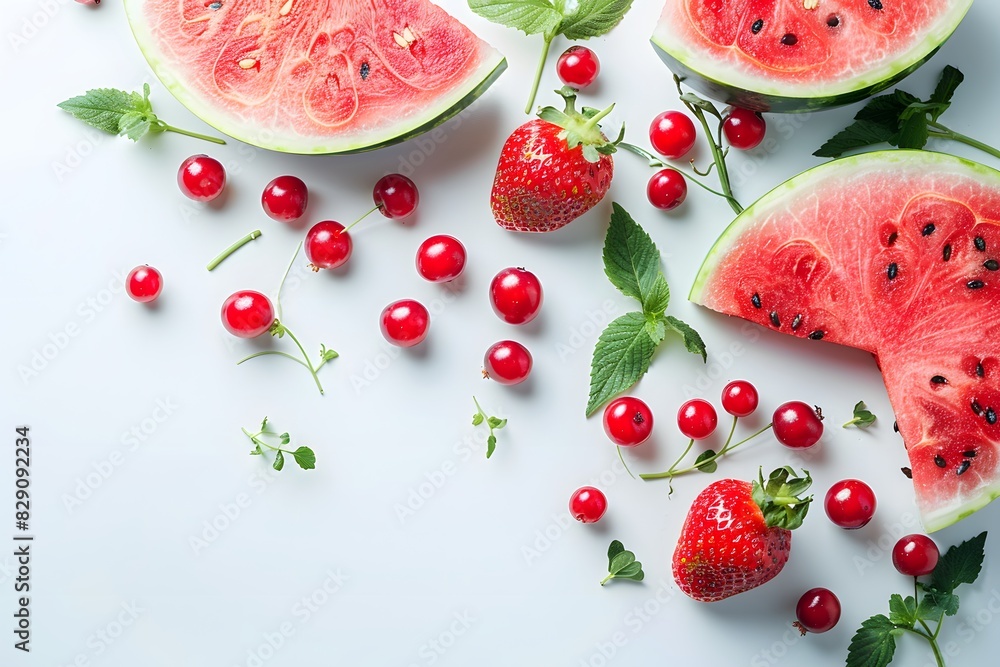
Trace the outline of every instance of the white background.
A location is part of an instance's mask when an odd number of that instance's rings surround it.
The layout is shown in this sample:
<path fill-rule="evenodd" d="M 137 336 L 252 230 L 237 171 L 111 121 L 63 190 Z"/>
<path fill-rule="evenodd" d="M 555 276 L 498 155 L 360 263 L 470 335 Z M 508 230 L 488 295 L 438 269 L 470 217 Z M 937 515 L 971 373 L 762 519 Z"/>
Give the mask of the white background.
<path fill-rule="evenodd" d="M 519 122 L 541 41 L 476 18 L 460 0 L 441 3 L 507 55 L 510 70 L 436 142 L 412 142 L 360 156 L 301 157 L 256 150 L 233 141 L 221 148 L 172 134 L 133 142 L 97 134 L 54 106 L 92 86 L 136 88 L 149 81 L 155 110 L 174 125 L 209 132 L 151 77 L 115 1 L 92 10 L 65 0 L 34 0 L 5 7 L 0 51 L 4 136 L 0 245 L 4 361 L 0 370 L 1 496 L 13 512 L 14 426 L 30 424 L 32 437 L 33 638 L 30 656 L 12 649 L 13 548 L 0 547 L 0 665 L 238 666 L 390 665 L 753 665 L 841 665 L 854 628 L 910 584 L 893 570 L 886 549 L 901 533 L 918 531 L 904 452 L 878 372 L 866 353 L 759 332 L 689 304 L 684 299 L 704 253 L 733 216 L 726 203 L 693 187 L 684 209 L 669 215 L 650 208 L 643 193 L 651 170 L 634 156 L 620 154 L 613 189 L 601 206 L 558 233 L 534 237 L 503 232 L 493 221 L 487 202 L 497 155 L 506 136 Z M 724 461 L 718 474 L 746 478 L 785 463 L 811 469 L 819 497 L 838 478 L 858 476 L 876 488 L 880 509 L 868 528 L 849 533 L 832 526 L 818 506 L 794 539 L 792 559 L 773 583 L 719 604 L 697 604 L 677 592 L 670 574 L 670 558 L 687 506 L 710 478 L 680 478 L 669 501 L 666 484 L 634 481 L 622 473 L 598 418 L 583 419 L 594 323 L 634 308 L 603 277 L 600 252 L 612 200 L 622 203 L 655 238 L 674 297 L 669 311 L 699 329 L 710 347 L 708 366 L 669 338 L 634 393 L 650 402 L 657 419 L 653 440 L 627 456 L 634 471 L 663 470 L 684 444 L 673 417 L 683 399 L 699 394 L 716 402 L 726 380 L 747 377 L 762 390 L 761 412 L 737 431 L 748 433 L 785 399 L 819 404 L 829 416 L 821 445 L 804 455 L 791 454 L 769 437 Z M 296 173 L 311 187 L 307 224 L 330 218 L 348 222 L 369 208 L 371 186 L 381 174 L 409 168 L 422 193 L 419 215 L 406 226 L 374 216 L 356 230 L 354 257 L 341 273 L 308 274 L 300 256 L 284 296 L 285 322 L 312 349 L 323 341 L 343 355 L 320 372 L 328 393 L 322 398 L 303 369 L 277 356 L 234 365 L 262 343 L 232 340 L 221 327 L 217 311 L 228 293 L 246 287 L 272 293 L 304 229 L 274 223 L 260 211 L 259 192 L 274 175 Z M 622 25 L 594 43 L 604 69 L 586 104 L 619 104 L 604 127 L 627 123 L 631 140 L 646 144 L 645 129 L 656 112 L 679 106 L 668 73 L 647 42 L 661 2 L 639 0 Z M 997 145 L 995 91 L 1000 5 L 982 0 L 939 54 L 902 87 L 924 97 L 946 63 L 968 75 L 944 121 L 956 129 Z M 771 117 L 768 144 L 752 153 L 730 156 L 737 197 L 745 204 L 818 160 L 809 154 L 854 114 L 851 107 L 806 117 Z M 980 582 L 963 590 L 961 614 L 947 622 L 941 643 L 953 643 L 952 666 L 986 664 L 1000 626 L 1000 575 L 994 536 Z M 491 276 L 506 266 L 525 266 L 541 277 L 546 301 L 537 323 L 514 329 L 493 316 L 485 292 Z M 264 417 L 317 451 L 317 470 L 271 473 L 239 431 Z M 412 267 L 417 244 L 433 233 L 454 233 L 470 250 L 466 276 L 457 292 L 421 281 Z M 384 304 L 403 296 L 420 299 L 435 312 L 424 346 L 401 354 L 381 340 L 376 319 Z M 181 160 L 203 150 L 225 161 L 231 181 L 223 201 L 209 207 L 185 200 L 174 183 Z M 480 379 L 481 358 L 488 345 L 508 336 L 526 343 L 536 359 L 530 382 L 512 389 Z M 789 626 L 799 594 L 815 585 L 834 589 L 843 603 L 843 621 L 829 634 L 798 639 Z M 567 523 L 566 504 L 573 489 L 601 477 L 611 507 L 599 525 Z M 162 270 L 166 289 L 153 309 L 131 302 L 118 279 L 142 262 Z M 620 539 L 643 563 L 647 580 L 600 585 L 610 539 Z M 491 460 L 484 458 L 484 431 L 470 426 L 474 393 L 488 411 L 511 419 Z M 944 547 L 998 523 L 1000 504 L 934 536 Z M 220 249 L 256 227 L 264 234 L 209 275 L 204 266 Z M 839 428 L 862 398 L 880 418 L 866 432 Z M 909 636 L 900 642 L 897 665 L 931 664 L 927 648 Z M 567 44 L 557 40 L 538 102 L 553 102 L 554 58 Z M 997 165 L 992 159 L 952 144 L 931 145 Z M 45 348 L 49 354 L 35 376 L 20 373 Z"/>

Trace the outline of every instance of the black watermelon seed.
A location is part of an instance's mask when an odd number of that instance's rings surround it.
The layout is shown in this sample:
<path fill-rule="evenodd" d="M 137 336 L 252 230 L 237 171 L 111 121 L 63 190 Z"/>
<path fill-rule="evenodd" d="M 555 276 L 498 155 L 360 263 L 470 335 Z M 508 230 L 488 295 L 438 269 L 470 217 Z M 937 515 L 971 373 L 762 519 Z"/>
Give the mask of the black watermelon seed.
<path fill-rule="evenodd" d="M 898 433 L 899 431 L 898 422 L 896 421 L 894 421 L 893 426 L 893 430 Z"/>
<path fill-rule="evenodd" d="M 764 25 L 763 19 L 758 19 L 751 25 L 751 30 L 753 34 L 758 34 L 762 29 Z"/>
<path fill-rule="evenodd" d="M 786 33 L 780 40 L 782 45 L 789 46 L 793 46 L 797 44 L 798 40 L 797 36 L 791 33 Z"/>
<path fill-rule="evenodd" d="M 947 384 L 947 379 L 940 375 L 936 375 L 931 378 L 931 382 L 935 384 Z"/>
<path fill-rule="evenodd" d="M 874 9 L 880 11 L 884 8 L 881 0 L 868 0 L 868 4 Z"/>
<path fill-rule="evenodd" d="M 952 253 L 952 248 L 950 244 L 947 244 L 943 250 L 943 257 L 944 261 L 949 261 L 951 257 Z"/>
<path fill-rule="evenodd" d="M 993 425 L 997 424 L 997 415 L 993 408 L 990 407 L 985 410 L 985 418 L 988 424 Z"/>
<path fill-rule="evenodd" d="M 892 247 L 898 239 L 898 232 L 893 231 L 889 236 L 887 240 L 887 246 Z"/>
<path fill-rule="evenodd" d="M 791 329 L 794 331 L 800 327 L 802 318 L 802 314 L 796 314 L 791 324 Z"/>
<path fill-rule="evenodd" d="M 902 467 L 901 470 L 905 477 L 909 478 L 907 479 L 912 479 L 912 470 L 908 467 Z"/>
<path fill-rule="evenodd" d="M 779 317 L 776 311 L 771 311 L 769 315 L 770 320 L 772 324 L 776 327 L 780 327 L 781 325 Z"/>
<path fill-rule="evenodd" d="M 985 376 L 984 368 L 981 362 L 977 364 L 976 371 L 976 375 L 981 378 Z"/>
<path fill-rule="evenodd" d="M 834 14 L 831 14 L 828 18 L 826 23 L 829 27 L 834 28 L 838 27 L 840 24 L 840 17 Z"/>
<path fill-rule="evenodd" d="M 947 464 L 944 458 L 940 455 L 935 455 L 934 461 L 937 466 L 941 468 L 946 468 Z"/>
<path fill-rule="evenodd" d="M 762 307 L 761 301 L 759 293 L 754 293 L 751 298 L 751 302 L 754 307 L 758 309 Z"/>
<path fill-rule="evenodd" d="M 956 470 L 956 475 L 962 475 L 968 470 L 971 465 L 971 461 L 967 459 L 964 459 Z"/>
<path fill-rule="evenodd" d="M 365 62 L 360 66 L 360 75 L 363 80 L 367 80 L 370 73 L 370 67 L 369 63 Z"/>
<path fill-rule="evenodd" d="M 936 227 L 934 223 L 929 223 L 923 228 L 922 233 L 923 236 L 928 236 L 935 231 Z"/>
<path fill-rule="evenodd" d="M 983 413 L 983 409 L 976 399 L 971 402 L 971 407 L 974 413 L 981 416 Z"/>
<path fill-rule="evenodd" d="M 974 458 L 978 455 L 976 450 L 968 450 L 962 453 L 965 458 Z"/>
<path fill-rule="evenodd" d="M 985 283 L 981 280 L 972 280 L 967 283 L 967 287 L 974 290 L 979 289 L 985 287 Z"/>
<path fill-rule="evenodd" d="M 994 259 L 985 261 L 983 267 L 990 271 L 997 271 L 1000 267 L 1000 262 Z"/>
<path fill-rule="evenodd" d="M 826 333 L 820 330 L 816 330 L 811 332 L 808 337 L 813 340 L 821 340 Z"/>
<path fill-rule="evenodd" d="M 893 280 L 897 277 L 898 273 L 898 267 L 897 263 L 893 262 L 888 265 L 887 272 L 887 276 L 889 280 Z"/>
<path fill-rule="evenodd" d="M 974 245 L 977 250 L 982 252 L 986 250 L 986 244 L 985 240 L 981 237 L 978 236 L 974 238 Z"/>

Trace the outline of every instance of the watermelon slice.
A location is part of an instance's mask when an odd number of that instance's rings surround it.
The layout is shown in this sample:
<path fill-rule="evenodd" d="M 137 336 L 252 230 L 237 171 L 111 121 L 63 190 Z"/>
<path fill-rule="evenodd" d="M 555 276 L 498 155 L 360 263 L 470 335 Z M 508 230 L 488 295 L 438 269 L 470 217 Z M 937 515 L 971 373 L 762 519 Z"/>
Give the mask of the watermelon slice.
<path fill-rule="evenodd" d="M 873 353 L 880 367 L 908 455 L 921 518 L 927 531 L 939 530 L 983 507 L 1000 494 L 1000 226 L 1000 172 L 969 161 L 938 153 L 899 150 L 868 153 L 833 161 L 792 178 L 744 211 L 719 238 L 700 269 L 689 298 L 716 311 L 743 318 L 784 334 L 856 347 Z"/>
<path fill-rule="evenodd" d="M 895 84 L 926 61 L 952 34 L 972 4 L 972 0 L 667 0 L 651 41 L 665 63 L 691 87 L 727 103 L 760 111 L 796 112 L 819 109 L 856 102 Z"/>
<path fill-rule="evenodd" d="M 370 150 L 405 140 L 437 126 L 466 107 L 487 89 L 507 66 L 503 56 L 443 10 L 427 0 L 128 0 L 124 3 L 135 38 L 154 72 L 181 103 L 218 130 L 245 142 L 268 149 L 294 153 L 348 153 Z"/>

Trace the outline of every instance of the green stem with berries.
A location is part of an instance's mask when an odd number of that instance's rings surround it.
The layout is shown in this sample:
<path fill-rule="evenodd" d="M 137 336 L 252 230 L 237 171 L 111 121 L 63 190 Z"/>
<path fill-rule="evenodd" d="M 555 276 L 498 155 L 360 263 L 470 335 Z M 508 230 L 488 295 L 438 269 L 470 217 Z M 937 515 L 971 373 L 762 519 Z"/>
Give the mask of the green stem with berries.
<path fill-rule="evenodd" d="M 646 159 L 650 167 L 659 168 L 668 167 L 677 171 L 682 174 L 689 180 L 710 193 L 725 199 L 732 205 L 740 206 L 739 202 L 729 195 L 714 189 L 709 186 L 679 167 L 665 163 L 641 147 L 625 142 L 619 142 L 616 146 L 626 150 Z"/>
<path fill-rule="evenodd" d="M 262 232 L 259 230 L 255 230 L 240 239 L 227 248 L 210 262 L 207 266 L 207 271 L 212 271 L 223 261 L 241 247 L 261 236 Z"/>
<path fill-rule="evenodd" d="M 735 418 L 725 445 L 720 451 L 694 465 L 677 470 L 676 468 L 690 451 L 693 439 L 689 444 L 680 458 L 671 468 L 664 472 L 640 474 L 640 478 L 645 480 L 662 479 L 668 479 L 700 470 L 708 464 L 717 461 L 735 449 L 750 441 L 773 427 L 773 422 L 736 443 L 730 444 L 735 430 L 737 418 Z"/>

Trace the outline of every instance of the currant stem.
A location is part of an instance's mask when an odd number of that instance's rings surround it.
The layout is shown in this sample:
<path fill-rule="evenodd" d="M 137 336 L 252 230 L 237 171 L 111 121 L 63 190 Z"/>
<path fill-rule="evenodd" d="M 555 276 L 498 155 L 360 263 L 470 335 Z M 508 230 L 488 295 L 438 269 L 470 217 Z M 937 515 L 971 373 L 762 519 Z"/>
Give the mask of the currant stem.
<path fill-rule="evenodd" d="M 619 458 L 623 465 L 623 466 L 628 473 L 632 479 L 635 479 L 635 475 L 631 471 L 625 462 L 622 452 L 622 446 L 616 446 L 618 453 Z"/>
<path fill-rule="evenodd" d="M 343 231 L 347 232 L 374 212 L 380 208 L 376 205 L 344 229 Z"/>
<path fill-rule="evenodd" d="M 644 158 L 648 161 L 650 167 L 657 168 L 661 168 L 668 167 L 677 171 L 682 174 L 689 180 L 710 193 L 728 200 L 738 206 L 739 202 L 729 196 L 710 187 L 702 182 L 679 167 L 665 163 L 657 158 L 652 154 L 641 147 L 625 142 L 619 142 L 617 146 Z M 703 176 L 708 174 L 701 174 L 696 168 L 692 166 L 695 172 Z"/>
<path fill-rule="evenodd" d="M 713 456 L 707 458 L 696 465 L 691 466 L 678 470 L 674 470 L 679 461 L 667 471 L 658 473 L 654 473 L 640 474 L 640 478 L 645 480 L 656 479 L 671 479 L 674 477 L 692 472 L 699 469 L 708 463 L 716 461 L 721 458 L 726 454 L 765 432 L 773 427 L 773 422 L 767 425 L 749 436 L 734 444 L 725 446 L 717 453 Z"/>
<path fill-rule="evenodd" d="M 928 126 L 938 131 L 929 131 L 930 136 L 949 139 L 957 141 L 981 150 L 995 157 L 1000 158 L 1000 151 L 989 145 L 955 131 L 941 124 L 934 121 L 929 121 Z"/>
<path fill-rule="evenodd" d="M 207 141 L 224 146 L 226 143 L 223 139 L 189 131 L 169 125 L 159 120 L 159 126 L 163 131 L 167 131 Z"/>
<path fill-rule="evenodd" d="M 659 473 L 653 473 L 641 474 L 640 478 L 647 480 L 652 479 L 671 478 L 676 474 L 675 471 L 676 467 L 680 464 L 690 451 L 694 443 L 694 439 L 692 438 L 681 455 L 667 471 Z"/>
<path fill-rule="evenodd" d="M 304 348 L 294 334 L 285 326 L 284 331 L 300 350 L 305 360 L 305 363 L 312 376 L 321 395 L 325 393 L 318 376 L 317 372 Z"/>
<path fill-rule="evenodd" d="M 544 36 L 544 44 L 540 59 L 537 66 L 531 91 L 525 110 L 525 114 L 531 114 L 541 79 L 546 63 L 551 44 L 556 35 L 546 33 Z"/>
<path fill-rule="evenodd" d="M 282 318 L 281 291 L 292 266 L 300 251 L 302 246 L 302 241 L 297 246 L 295 251 L 283 275 L 278 288 L 276 298 L 276 303 L 278 318 L 279 322 Z"/>
<path fill-rule="evenodd" d="M 282 351 L 272 350 L 266 350 L 257 352 L 246 357 L 237 362 L 237 366 L 251 359 L 262 356 L 269 355 L 276 355 L 285 357 L 299 364 L 308 369 L 309 367 L 300 359 Z"/>
<path fill-rule="evenodd" d="M 259 230 L 255 230 L 231 245 L 211 261 L 207 266 L 208 271 L 214 270 L 219 264 L 244 245 L 260 237 L 263 233 Z"/>

